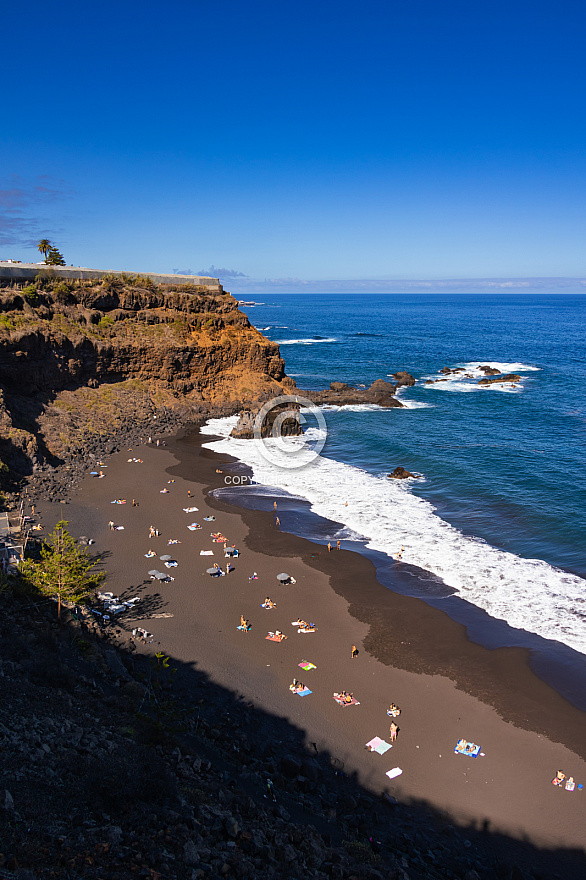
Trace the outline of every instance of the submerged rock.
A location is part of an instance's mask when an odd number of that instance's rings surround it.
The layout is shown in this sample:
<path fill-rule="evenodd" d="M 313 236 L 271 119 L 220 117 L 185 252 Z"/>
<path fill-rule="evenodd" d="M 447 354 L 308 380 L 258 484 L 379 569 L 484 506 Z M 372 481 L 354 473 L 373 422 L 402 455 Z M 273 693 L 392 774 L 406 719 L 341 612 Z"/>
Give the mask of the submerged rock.
<path fill-rule="evenodd" d="M 400 479 L 415 478 L 419 478 L 419 476 L 410 472 L 403 467 L 399 466 L 394 469 L 394 471 L 386 476 L 390 479 Z"/>
<path fill-rule="evenodd" d="M 487 378 L 480 379 L 478 383 L 480 385 L 489 385 L 495 383 L 513 382 L 517 382 L 521 379 L 520 375 L 509 373 L 511 374 L 499 375 L 491 379 Z"/>

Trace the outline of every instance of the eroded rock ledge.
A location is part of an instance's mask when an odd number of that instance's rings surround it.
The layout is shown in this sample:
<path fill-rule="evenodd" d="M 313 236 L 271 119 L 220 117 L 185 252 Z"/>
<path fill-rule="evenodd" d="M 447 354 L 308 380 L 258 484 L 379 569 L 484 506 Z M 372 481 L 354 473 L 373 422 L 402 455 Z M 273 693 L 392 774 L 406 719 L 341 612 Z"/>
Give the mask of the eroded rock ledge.
<path fill-rule="evenodd" d="M 233 412 L 246 403 L 280 394 L 295 387 L 294 381 L 286 377 L 278 345 L 268 340 L 250 324 L 231 295 L 201 287 L 155 285 L 147 278 L 108 277 L 101 282 L 65 281 L 45 274 L 33 284 L 0 287 L 0 459 L 14 471 L 26 475 L 47 462 L 53 465 L 80 454 L 137 423 L 147 424 L 158 418 L 181 422 L 200 419 L 206 414 Z"/>

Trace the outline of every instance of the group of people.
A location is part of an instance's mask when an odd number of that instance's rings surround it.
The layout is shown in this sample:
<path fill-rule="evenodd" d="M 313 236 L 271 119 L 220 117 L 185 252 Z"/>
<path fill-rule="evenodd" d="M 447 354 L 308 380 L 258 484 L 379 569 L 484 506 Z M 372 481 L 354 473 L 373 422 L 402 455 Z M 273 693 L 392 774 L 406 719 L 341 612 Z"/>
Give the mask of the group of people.
<path fill-rule="evenodd" d="M 562 771 L 557 771 L 556 775 L 552 781 L 555 786 L 559 786 L 563 787 L 568 791 L 575 791 L 576 785 L 574 779 L 572 776 L 567 777 Z M 577 787 L 582 788 L 582 785 Z"/>

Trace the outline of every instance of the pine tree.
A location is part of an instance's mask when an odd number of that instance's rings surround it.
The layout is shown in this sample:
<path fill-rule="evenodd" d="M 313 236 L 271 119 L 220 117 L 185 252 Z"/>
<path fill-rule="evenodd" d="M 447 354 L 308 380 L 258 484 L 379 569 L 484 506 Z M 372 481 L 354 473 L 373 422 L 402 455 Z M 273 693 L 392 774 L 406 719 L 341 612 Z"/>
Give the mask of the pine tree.
<path fill-rule="evenodd" d="M 51 245 L 48 250 L 48 254 L 45 261 L 49 265 L 57 265 L 62 266 L 66 265 L 65 261 L 63 256 L 57 248 Z"/>
<path fill-rule="evenodd" d="M 25 560 L 20 566 L 21 575 L 44 595 L 58 598 L 58 618 L 61 619 L 61 601 L 81 602 L 104 581 L 106 574 L 97 572 L 91 573 L 96 564 L 83 549 L 77 547 L 73 538 L 67 530 L 68 521 L 60 520 L 49 538 L 49 542 L 41 547 L 41 561 Z"/>

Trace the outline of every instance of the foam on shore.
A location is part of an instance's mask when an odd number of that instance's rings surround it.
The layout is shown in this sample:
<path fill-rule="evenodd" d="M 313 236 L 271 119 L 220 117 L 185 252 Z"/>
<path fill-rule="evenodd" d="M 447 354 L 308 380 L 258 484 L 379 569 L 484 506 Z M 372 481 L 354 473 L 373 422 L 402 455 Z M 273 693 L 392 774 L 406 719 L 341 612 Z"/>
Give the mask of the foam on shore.
<path fill-rule="evenodd" d="M 283 469 L 270 464 L 262 454 L 262 445 L 250 440 L 235 440 L 228 436 L 237 418 L 211 419 L 202 430 L 203 434 L 219 435 L 225 439 L 207 444 L 211 449 L 234 456 L 252 468 L 256 481 L 307 499 L 313 511 L 324 518 L 338 522 L 367 540 L 367 547 L 393 557 L 403 548 L 401 561 L 428 571 L 454 589 L 461 598 L 483 609 L 494 618 L 505 620 L 510 625 L 562 643 L 586 655 L 586 581 L 538 559 L 525 559 L 494 547 L 477 538 L 467 536 L 438 516 L 433 505 L 411 493 L 408 481 L 389 480 L 385 475 L 372 475 L 361 469 L 320 456 L 310 465 L 296 469 Z"/>

